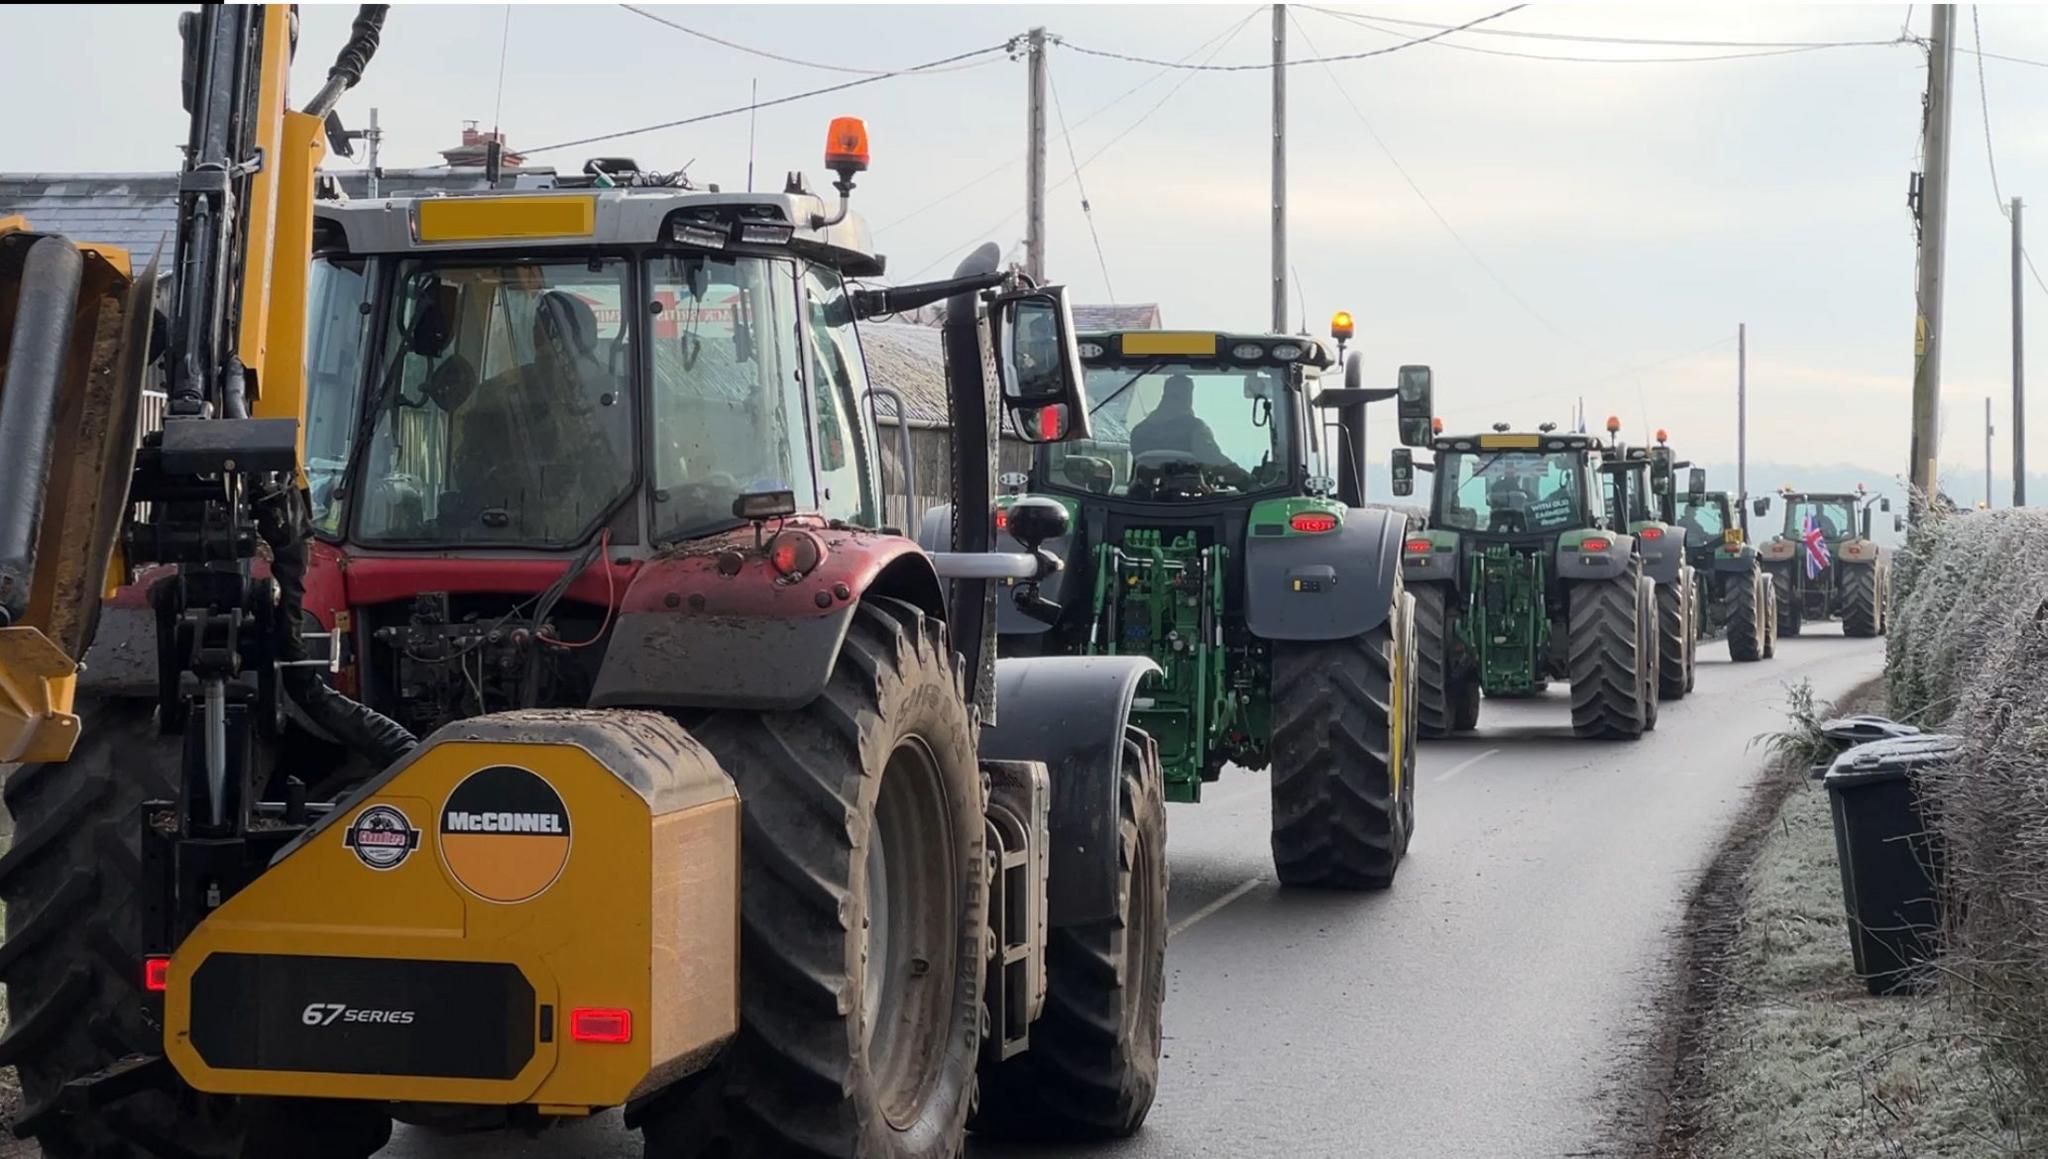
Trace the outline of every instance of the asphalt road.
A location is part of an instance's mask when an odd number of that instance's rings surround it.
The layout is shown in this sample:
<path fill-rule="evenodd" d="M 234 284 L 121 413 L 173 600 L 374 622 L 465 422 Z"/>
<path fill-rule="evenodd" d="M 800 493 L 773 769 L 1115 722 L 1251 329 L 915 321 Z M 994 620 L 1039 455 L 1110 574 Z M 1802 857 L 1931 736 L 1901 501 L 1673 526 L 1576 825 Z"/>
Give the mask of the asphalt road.
<path fill-rule="evenodd" d="M 1739 807 L 1763 760 L 1750 739 L 1781 726 L 1786 683 L 1808 677 L 1821 697 L 1838 695 L 1882 670 L 1882 641 L 1845 641 L 1830 623 L 1781 644 L 1775 661 L 1733 665 L 1718 642 L 1703 647 L 1696 691 L 1664 707 L 1659 728 L 1637 744 L 1574 741 L 1563 687 L 1534 702 L 1487 701 L 1476 735 L 1422 747 L 1417 785 L 1418 833 L 1395 888 L 1377 896 L 1282 893 L 1270 878 L 1265 777 L 1228 773 L 1202 805 L 1171 808 L 1172 940 L 1162 1089 L 1145 1130 L 1129 1141 L 1078 1152 L 974 1145 L 973 1159 L 1017 1159 L 1083 1154 L 1092 1159 L 1423 1157 L 1442 1159 L 1629 1154 L 1626 1144 L 1602 1138 L 1606 1104 L 1642 1036 L 1686 894 Z M 404 1129 L 385 1154 L 406 1159 L 639 1159 L 638 1140 L 609 1115 L 525 1141 L 495 1136 L 445 1137 Z"/>

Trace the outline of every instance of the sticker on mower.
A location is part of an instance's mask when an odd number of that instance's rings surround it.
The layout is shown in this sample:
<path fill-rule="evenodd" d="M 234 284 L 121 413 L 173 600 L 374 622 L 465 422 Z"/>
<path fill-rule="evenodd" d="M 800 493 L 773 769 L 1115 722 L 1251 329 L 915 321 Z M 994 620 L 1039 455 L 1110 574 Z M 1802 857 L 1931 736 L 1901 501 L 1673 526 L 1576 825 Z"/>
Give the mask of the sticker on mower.
<path fill-rule="evenodd" d="M 545 892 L 558 878 L 568 859 L 571 837 L 570 816 L 562 798 L 550 784 L 532 771 L 514 766 L 499 765 L 475 771 L 458 783 L 441 808 L 438 838 L 442 856 L 451 875 L 465 888 L 485 900 L 503 903 L 525 902 Z"/>
<path fill-rule="evenodd" d="M 342 834 L 344 843 L 366 867 L 380 871 L 394 869 L 406 861 L 419 844 L 420 834 L 403 811 L 391 805 L 377 804 L 364 809 Z"/>

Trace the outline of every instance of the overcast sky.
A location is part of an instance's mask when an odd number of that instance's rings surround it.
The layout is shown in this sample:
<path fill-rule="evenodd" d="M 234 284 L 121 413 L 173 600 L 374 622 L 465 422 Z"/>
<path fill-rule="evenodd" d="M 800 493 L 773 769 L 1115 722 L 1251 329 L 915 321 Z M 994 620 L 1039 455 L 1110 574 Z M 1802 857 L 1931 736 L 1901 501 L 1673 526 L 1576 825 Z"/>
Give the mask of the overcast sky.
<path fill-rule="evenodd" d="M 1362 347 L 1388 385 L 1403 361 L 1434 365 L 1441 411 L 1452 426 L 1565 420 L 1580 393 L 1593 417 L 1670 428 L 1682 454 L 1715 462 L 1734 458 L 1735 326 L 1750 324 L 1751 458 L 1904 471 L 1909 417 L 1914 261 L 1906 188 L 1916 157 L 1926 53 L 1914 44 L 1851 46 L 1715 62 L 1644 61 L 1746 51 L 1465 33 L 1379 57 L 1290 70 L 1291 258 L 1304 292 L 1293 308 L 1319 333 L 1337 307 L 1356 313 Z M 899 68 L 1002 43 L 1037 22 L 1068 43 L 1051 49 L 1051 76 L 1072 140 L 1051 121 L 1048 271 L 1086 301 L 1159 302 L 1169 326 L 1261 329 L 1267 321 L 1269 72 L 1174 72 L 1079 51 L 1253 65 L 1270 56 L 1269 10 L 1245 6 L 690 6 L 653 9 L 677 23 L 757 49 L 852 69 Z M 610 5 L 514 8 L 475 6 L 395 7 L 368 77 L 341 107 L 352 126 L 379 106 L 388 166 L 433 165 L 467 118 L 501 123 L 514 149 L 538 146 L 747 104 L 860 77 L 746 55 Z M 875 159 L 856 196 L 896 277 L 939 276 L 984 238 L 1015 247 L 1022 235 L 1025 66 L 997 52 L 964 69 L 890 79 L 761 111 L 753 131 L 757 186 L 802 167 L 820 189 L 823 127 L 834 114 L 867 118 Z M 10 59 L 0 73 L 0 106 L 17 110 L 0 145 L 0 171 L 167 170 L 182 136 L 174 8 L 10 8 Z M 1993 395 L 2004 477 L 2010 383 L 2008 234 L 1991 186 L 1975 55 L 1957 55 L 1946 334 L 1944 471 L 1971 500 L 1981 493 L 1983 397 Z M 1893 41 L 1909 18 L 1906 6 L 1647 7 L 1533 5 L 1481 26 L 1497 32 L 1744 42 Z M 2041 197 L 2036 234 L 2048 259 L 2048 11 L 1996 4 L 1980 10 L 1984 50 L 2038 62 L 1983 61 L 1992 133 L 2003 194 Z M 750 126 L 745 115 L 533 156 L 567 170 L 603 152 L 734 188 L 746 183 Z M 1291 58 L 1383 48 L 1426 30 L 1389 24 L 1377 30 L 1296 5 Z M 294 91 L 309 94 L 345 35 L 354 7 L 307 8 Z M 1486 15 L 1494 6 L 1344 8 L 1352 15 L 1454 23 Z M 1098 262 L 1072 173 L 1077 155 L 1104 258 Z M 28 52 L 32 45 L 92 45 L 95 73 L 75 51 Z M 2029 285 L 2029 313 L 2048 317 L 2048 295 Z M 1962 48 L 1972 47 L 1970 8 L 1958 9 Z M 1911 9 L 1911 33 L 1926 35 L 1929 8 Z M 1531 60 L 1498 52 L 1632 61 Z"/>

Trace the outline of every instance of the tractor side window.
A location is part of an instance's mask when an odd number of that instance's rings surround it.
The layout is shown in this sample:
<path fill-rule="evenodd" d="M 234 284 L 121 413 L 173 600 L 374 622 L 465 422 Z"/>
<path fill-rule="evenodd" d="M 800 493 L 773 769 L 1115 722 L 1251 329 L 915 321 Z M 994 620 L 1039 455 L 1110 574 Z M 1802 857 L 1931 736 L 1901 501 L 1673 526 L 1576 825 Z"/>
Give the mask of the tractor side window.
<path fill-rule="evenodd" d="M 869 479 L 869 451 L 864 442 L 859 405 L 868 388 L 866 369 L 853 320 L 851 305 L 838 272 L 814 265 L 806 273 L 807 322 L 806 331 L 811 370 L 815 433 L 820 467 L 820 512 L 866 526 L 877 525 Z"/>
<path fill-rule="evenodd" d="M 1288 484 L 1294 456 L 1295 407 L 1283 371 L 1246 371 L 1242 368 L 1170 363 L 1089 368 L 1086 383 L 1095 437 L 1047 446 L 1047 478 L 1055 485 L 1088 492 L 1154 501 L 1179 501 L 1268 490 Z"/>
<path fill-rule="evenodd" d="M 1489 534 L 1551 533 L 1583 526 L 1581 503 L 1585 485 L 1577 454 L 1506 451 L 1457 453 L 1439 458 L 1438 474 L 1442 508 L 1439 526 Z"/>
<path fill-rule="evenodd" d="M 377 420 L 365 468 L 359 532 L 365 540 L 439 544 L 502 543 L 566 546 L 582 540 L 633 483 L 631 378 L 619 353 L 626 332 L 615 319 L 609 339 L 596 311 L 624 295 L 628 266 L 615 258 L 551 262 L 410 262 L 400 267 L 375 393 Z"/>
<path fill-rule="evenodd" d="M 364 308 L 368 300 L 369 282 L 363 260 L 316 258 L 311 271 L 308 309 L 305 456 L 314 525 L 322 531 L 338 532 L 343 511 L 336 495 L 344 478 L 356 427 L 362 377 L 362 351 L 367 348 L 369 319 Z"/>
<path fill-rule="evenodd" d="M 1679 522 L 1685 528 L 1688 547 L 1697 547 L 1720 543 L 1728 524 L 1721 506 L 1712 498 L 1698 504 L 1686 504 L 1680 507 Z"/>
<path fill-rule="evenodd" d="M 653 430 L 652 480 L 658 543 L 734 522 L 733 502 L 741 494 L 791 490 L 798 510 L 817 511 L 818 497 L 812 471 L 802 364 L 799 360 L 795 271 L 789 262 L 763 258 L 682 254 L 654 259 L 649 268 Z"/>

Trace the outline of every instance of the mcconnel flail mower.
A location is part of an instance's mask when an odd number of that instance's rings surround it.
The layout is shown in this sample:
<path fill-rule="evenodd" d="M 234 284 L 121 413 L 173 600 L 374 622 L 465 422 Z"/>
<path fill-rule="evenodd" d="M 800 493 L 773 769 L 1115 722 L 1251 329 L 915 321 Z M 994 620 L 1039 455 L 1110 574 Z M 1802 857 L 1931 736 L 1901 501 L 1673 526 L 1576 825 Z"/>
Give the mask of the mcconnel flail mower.
<path fill-rule="evenodd" d="M 1734 499 L 1728 492 L 1707 491 L 1704 468 L 1690 468 L 1688 489 L 1678 507 L 1676 522 L 1684 529 L 1688 557 L 1694 572 L 1701 616 L 1700 631 L 1702 638 L 1725 636 L 1731 661 L 1752 662 L 1774 656 L 1777 630 L 1777 588 L 1764 570 L 1756 547 L 1748 542 Z"/>
<path fill-rule="evenodd" d="M 1482 697 L 1517 697 L 1538 694 L 1554 679 L 1570 683 L 1572 730 L 1580 737 L 1633 739 L 1655 726 L 1658 710 L 1659 642 L 1656 589 L 1635 536 L 1616 522 L 1607 505 L 1602 472 L 1604 446 L 1596 436 L 1559 432 L 1549 423 L 1532 432 L 1514 432 L 1503 422 L 1487 433 L 1435 436 L 1433 463 L 1418 463 L 1405 447 L 1393 451 L 1394 493 L 1411 495 L 1418 467 L 1434 474 L 1426 527 L 1405 538 L 1404 577 L 1415 600 L 1418 643 L 1418 721 L 1425 736 L 1448 736 L 1477 727 Z"/>
<path fill-rule="evenodd" d="M 858 120 L 832 123 L 836 207 L 794 175 L 779 193 L 705 193 L 607 161 L 604 178 L 543 190 L 315 204 L 323 119 L 372 56 L 384 10 L 366 6 L 327 84 L 301 112 L 284 102 L 294 20 L 286 7 L 217 6 L 184 18 L 189 137 L 170 302 L 151 342 L 153 273 L 132 277 L 122 253 L 0 226 L 0 753 L 16 838 L 0 865 L 8 1023 L 0 1062 L 18 1069 L 25 1103 L 15 1127 L 52 1159 L 366 1157 L 400 1121 L 539 1126 L 621 1106 L 655 1159 L 956 1156 L 969 1128 L 1067 1137 L 1129 1134 L 1145 1118 L 1157 1083 L 1166 917 L 1163 789 L 1154 743 L 1130 718 L 1146 655 L 995 659 L 996 618 L 1055 573 L 1066 508 L 1014 509 L 999 552 L 991 458 L 1001 410 L 1027 439 L 1088 437 L 1081 356 L 1062 292 L 999 270 L 990 245 L 945 282 L 864 290 L 884 266 L 847 202 L 869 150 Z M 961 519 L 936 551 L 885 529 L 858 322 L 941 300 Z M 161 429 L 142 430 L 140 389 L 150 373 L 168 384 Z"/>
<path fill-rule="evenodd" d="M 1413 628 L 1399 570 L 1402 516 L 1361 505 L 1366 404 L 1397 395 L 1402 439 L 1426 439 L 1432 387 L 1427 367 L 1402 367 L 1396 389 L 1365 389 L 1355 354 L 1342 387 L 1324 385 L 1339 356 L 1312 337 L 1257 333 L 1126 331 L 1080 336 L 1091 409 L 1090 437 L 1042 447 L 1029 474 L 1011 477 L 997 517 L 1015 532 L 1021 512 L 1045 503 L 1066 511 L 1071 529 L 1055 546 L 1070 566 L 1040 584 L 1048 604 L 1011 603 L 997 613 L 1005 656 L 1142 657 L 1159 668 L 1141 690 L 1133 721 L 1158 740 L 1168 800 L 1192 802 L 1229 767 L 1271 770 L 1272 854 L 1283 885 L 1381 889 L 1393 881 L 1414 825 Z M 926 519 L 927 542 L 943 539 L 953 512 L 940 508 Z"/>
<path fill-rule="evenodd" d="M 1778 497 L 1783 516 L 1781 533 L 1759 547 L 1761 561 L 1776 586 L 1779 636 L 1797 636 L 1806 621 L 1839 619 L 1845 637 L 1870 637 L 1885 634 L 1889 618 L 1889 563 L 1883 549 L 1872 536 L 1873 514 L 1891 512 L 1890 498 L 1871 494 L 1860 483 L 1854 492 L 1803 492 L 1784 487 Z M 1762 517 L 1768 509 L 1766 497 L 1754 500 L 1755 515 Z M 1895 530 L 1903 525 L 1902 517 L 1893 516 Z"/>

